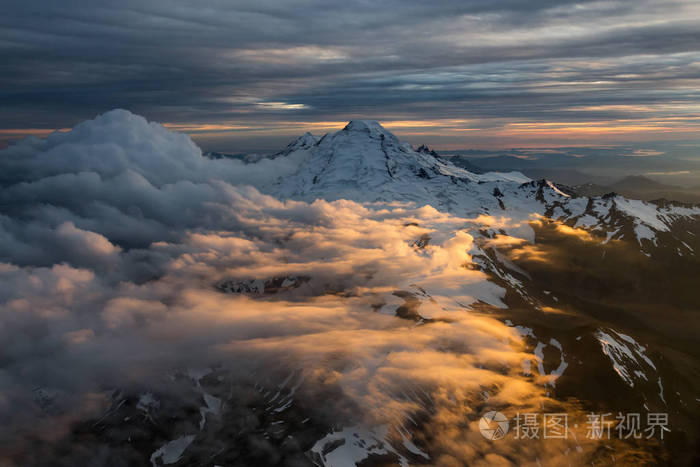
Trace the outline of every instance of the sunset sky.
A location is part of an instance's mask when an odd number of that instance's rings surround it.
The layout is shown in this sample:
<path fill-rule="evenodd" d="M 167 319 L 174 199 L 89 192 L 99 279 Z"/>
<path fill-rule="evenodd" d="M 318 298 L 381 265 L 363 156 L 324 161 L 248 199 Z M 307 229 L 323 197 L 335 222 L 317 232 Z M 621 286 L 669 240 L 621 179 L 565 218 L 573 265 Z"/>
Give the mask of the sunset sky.
<path fill-rule="evenodd" d="M 0 0 L 0 467 L 245 466 L 276 467 L 479 467 L 700 465 L 700 0 Z"/>
<path fill-rule="evenodd" d="M 60 2 L 12 2 L 3 6 L 0 47 L 0 147 L 25 135 L 39 135 L 67 127 L 113 108 L 125 108 L 189 134 L 205 149 L 231 152 L 276 150 L 302 131 L 322 133 L 339 128 L 352 118 L 374 118 L 412 144 L 428 143 L 440 149 L 571 146 L 654 141 L 698 141 L 700 125 L 700 3 L 692 0 L 576 1 L 561 0 L 523 1 L 321 1 L 268 2 L 250 1 L 106 1 L 68 0 Z"/>

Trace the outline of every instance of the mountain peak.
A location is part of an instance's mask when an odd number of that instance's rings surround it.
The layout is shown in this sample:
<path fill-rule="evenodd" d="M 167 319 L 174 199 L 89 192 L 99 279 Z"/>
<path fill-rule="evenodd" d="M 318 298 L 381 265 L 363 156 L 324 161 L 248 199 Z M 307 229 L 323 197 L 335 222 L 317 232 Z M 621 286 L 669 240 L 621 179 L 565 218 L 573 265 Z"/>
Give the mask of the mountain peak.
<path fill-rule="evenodd" d="M 409 143 L 402 143 L 398 138 L 374 120 L 352 120 L 340 131 L 327 134 L 311 147 L 294 177 L 288 177 L 278 183 L 274 193 L 281 197 L 303 199 L 314 199 L 318 197 L 326 199 L 346 199 L 374 201 L 381 199 L 389 199 L 424 203 L 426 193 L 435 191 L 440 194 L 431 199 L 431 205 L 440 206 L 449 197 L 446 193 L 452 193 L 459 198 L 482 192 L 474 187 L 471 191 L 466 187 L 474 182 L 493 182 L 520 183 L 530 180 L 520 174 L 479 176 L 451 164 L 426 147 L 417 152 Z"/>
<path fill-rule="evenodd" d="M 386 139 L 399 143 L 399 139 L 392 133 L 383 127 L 378 121 L 372 120 L 352 120 L 338 133 L 343 134 L 348 134 L 352 136 L 363 134 L 369 135 L 370 138 L 375 139 Z"/>
<path fill-rule="evenodd" d="M 372 120 L 352 120 L 342 129 L 345 131 L 371 131 L 388 132 L 384 128 L 378 121 Z"/>

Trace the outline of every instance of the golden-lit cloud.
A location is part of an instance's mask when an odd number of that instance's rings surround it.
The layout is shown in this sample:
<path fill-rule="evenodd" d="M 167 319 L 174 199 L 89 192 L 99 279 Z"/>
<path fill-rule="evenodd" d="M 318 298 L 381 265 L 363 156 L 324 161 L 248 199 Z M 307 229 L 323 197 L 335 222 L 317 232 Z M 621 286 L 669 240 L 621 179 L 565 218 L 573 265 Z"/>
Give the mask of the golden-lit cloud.
<path fill-rule="evenodd" d="M 589 232 L 583 229 L 579 228 L 574 228 L 562 223 L 556 223 L 556 231 L 565 235 L 573 236 L 582 240 L 587 241 L 593 241 L 594 239 Z"/>
<path fill-rule="evenodd" d="M 484 246 L 489 247 L 496 247 L 496 248 L 517 246 L 521 245 L 527 241 L 521 238 L 504 235 L 499 234 L 492 238 L 484 242 Z"/>
<path fill-rule="evenodd" d="M 534 245 L 527 244 L 520 247 L 514 249 L 510 251 L 511 257 L 515 260 L 532 261 L 545 262 L 549 262 L 549 259 L 545 251 Z"/>
<path fill-rule="evenodd" d="M 245 227 L 244 231 L 204 230 L 188 233 L 178 242 L 159 242 L 150 247 L 154 253 L 169 258 L 162 276 L 141 284 L 125 280 L 103 289 L 101 277 L 63 266 L 50 271 L 7 270 L 24 284 L 36 283 L 32 296 L 26 295 L 28 318 L 49 303 L 64 310 L 53 315 L 62 340 L 73 353 L 99 354 L 101 364 L 109 368 L 107 381 L 117 378 L 121 384 L 148 384 L 157 372 L 184 365 L 199 367 L 211 361 L 237 362 L 231 368 L 241 385 L 254 361 L 257 374 L 280 366 L 303 375 L 304 384 L 299 397 L 320 397 L 321 392 L 333 389 L 340 397 L 322 407 L 341 423 L 391 427 L 390 441 L 401 442 L 397 429 L 409 426 L 413 416 L 425 419 L 425 430 L 447 430 L 439 440 L 421 440 L 434 453 L 447 459 L 475 460 L 492 449 L 486 440 L 463 423 L 481 412 L 483 390 L 489 391 L 489 404 L 495 407 L 537 408 L 548 401 L 542 381 L 522 376 L 521 361 L 534 359 L 517 331 L 495 319 L 472 311 L 470 305 L 480 300 L 501 308 L 504 290 L 492 283 L 484 272 L 464 267 L 472 263 L 473 236 L 462 228 L 466 221 L 509 223 L 507 219 L 478 218 L 471 220 L 455 217 L 427 206 L 364 205 L 348 201 L 282 202 L 252 192 L 253 200 L 238 192 L 230 208 Z M 227 281 L 264 281 L 274 278 L 304 277 L 309 278 L 283 293 L 224 294 L 214 286 Z M 85 394 L 76 413 L 103 408 Z M 76 368 L 76 382 L 95 379 L 94 370 Z M 523 246 L 513 237 L 497 236 L 493 244 Z M 427 234 L 432 239 L 422 248 L 416 248 L 415 240 Z M 404 395 L 416 391 L 426 395 L 424 402 Z M 26 280 L 26 274 L 42 274 L 41 282 Z M 472 444 L 468 453 L 458 446 L 467 439 Z M 448 430 L 446 425 L 457 419 L 465 421 Z M 121 352 L 111 351 L 118 335 Z M 401 316 L 400 307 L 409 307 L 412 312 Z M 94 310 L 85 316 L 78 311 L 85 308 Z M 305 222 L 303 213 L 316 220 Z"/>
<path fill-rule="evenodd" d="M 589 240 L 586 232 L 526 211 L 462 217 L 432 206 L 398 202 L 313 201 L 279 200 L 249 186 L 235 185 L 216 177 L 231 167 L 248 182 L 259 170 L 279 174 L 287 160 L 270 160 L 260 167 L 225 166 L 204 157 L 186 137 L 168 132 L 126 112 L 116 112 L 95 124 L 96 131 L 135 143 L 127 148 L 106 154 L 103 142 L 97 147 L 106 158 L 88 174 L 75 172 L 75 165 L 56 166 L 64 173 L 42 172 L 44 164 L 30 165 L 35 181 L 20 184 L 16 199 L 35 204 L 45 194 L 35 186 L 49 183 L 47 193 L 57 206 L 47 206 L 28 224 L 24 219 L 7 217 L 2 225 L 13 263 L 0 264 L 0 331 L 7 359 L 23 363 L 3 372 L 0 437 L 31 452 L 27 439 L 64 445 L 73 423 L 100 419 L 108 410 L 115 387 L 134 395 L 161 391 L 171 398 L 189 397 L 171 387 L 172 375 L 216 367 L 231 390 L 256 391 L 260 387 L 277 388 L 291 374 L 298 379 L 294 403 L 306 408 L 308 417 L 328 427 L 386 428 L 386 443 L 402 447 L 410 439 L 431 454 L 430 463 L 444 466 L 546 457 L 554 463 L 588 461 L 599 445 L 571 440 L 550 444 L 492 443 L 482 437 L 475 422 L 487 407 L 505 411 L 510 418 L 520 411 L 558 410 L 583 415 L 575 400 L 556 402 L 549 391 L 559 375 L 545 369 L 531 342 L 535 333 L 506 324 L 508 290 L 483 266 L 484 248 L 514 261 L 552 263 L 552 252 L 533 242 L 537 229 L 551 231 L 563 238 Z M 32 391 L 38 387 L 53 391 L 56 417 L 36 403 Z M 80 147 L 73 143 L 50 149 L 70 162 Z M 137 143 L 150 140 L 161 137 L 161 154 L 149 146 L 146 161 Z M 42 149 L 23 145 L 29 162 L 41 161 Z M 562 314 L 559 309 L 543 306 L 542 313 Z M 130 166 L 118 165 L 131 156 Z"/>

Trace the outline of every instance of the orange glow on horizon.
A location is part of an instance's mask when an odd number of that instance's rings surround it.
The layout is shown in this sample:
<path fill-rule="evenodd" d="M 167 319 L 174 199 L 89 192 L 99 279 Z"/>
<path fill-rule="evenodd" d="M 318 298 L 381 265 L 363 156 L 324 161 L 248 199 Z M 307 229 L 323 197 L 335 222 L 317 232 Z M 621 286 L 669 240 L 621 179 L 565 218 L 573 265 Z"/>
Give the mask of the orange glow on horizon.
<path fill-rule="evenodd" d="M 700 116 L 691 114 L 631 119 L 572 121 L 548 121 L 544 122 L 526 121 L 506 121 L 500 118 L 487 120 L 467 119 L 443 119 L 427 120 L 387 119 L 379 121 L 384 127 L 402 137 L 446 139 L 437 146 L 443 150 L 475 148 L 497 149 L 509 147 L 555 148 L 561 145 L 595 147 L 606 142 L 644 140 L 655 138 L 671 140 L 675 137 L 687 137 L 688 133 L 700 133 Z M 163 123 L 162 125 L 170 130 L 186 133 L 195 138 L 213 138 L 231 136 L 233 145 L 238 137 L 262 138 L 277 136 L 293 137 L 306 131 L 318 134 L 335 131 L 343 128 L 353 116 L 345 120 L 297 121 L 280 120 L 261 122 L 239 121 L 225 121 L 213 123 Z M 0 129 L 0 140 L 8 141 L 29 136 L 45 137 L 55 131 L 65 132 L 71 129 L 16 128 L 12 129 Z M 634 106 L 618 106 L 627 109 Z"/>
<path fill-rule="evenodd" d="M 0 129 L 0 136 L 15 137 L 19 137 L 36 136 L 43 137 L 47 136 L 52 133 L 57 132 L 66 132 L 72 130 L 69 128 L 49 129 L 31 128 L 22 128 L 20 129 Z"/>

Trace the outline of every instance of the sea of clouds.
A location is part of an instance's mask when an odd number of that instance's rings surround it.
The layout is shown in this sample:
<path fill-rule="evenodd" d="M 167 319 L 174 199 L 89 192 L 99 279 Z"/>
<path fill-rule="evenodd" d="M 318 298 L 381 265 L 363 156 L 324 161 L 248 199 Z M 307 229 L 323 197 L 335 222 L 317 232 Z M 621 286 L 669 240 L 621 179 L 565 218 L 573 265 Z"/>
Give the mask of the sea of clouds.
<path fill-rule="evenodd" d="M 36 443 L 56 443 L 67 437 L 75 421 L 99 417 L 109 405 L 111 390 L 163 392 L 163 378 L 177 370 L 223 365 L 240 385 L 275 379 L 291 369 L 304 375 L 300 396 L 310 400 L 332 387 L 338 399 L 319 399 L 311 416 L 337 425 L 412 426 L 416 442 L 432 452 L 435 465 L 458 465 L 465 461 L 507 464 L 515 455 L 535 460 L 537 452 L 562 456 L 563 447 L 550 443 L 488 445 L 475 428 L 487 394 L 490 407 L 533 408 L 548 400 L 538 375 L 523 376 L 522 361 L 536 358 L 526 350 L 518 331 L 484 315 L 470 312 L 472 303 L 503 308 L 504 291 L 471 265 L 472 236 L 464 228 L 476 220 L 459 218 L 426 206 L 361 204 L 349 200 L 304 202 L 276 199 L 262 192 L 279 177 L 292 176 L 301 161 L 283 157 L 247 164 L 234 160 L 208 160 L 187 136 L 169 131 L 127 111 L 115 110 L 44 140 L 29 138 L 0 152 L 0 417 L 0 461 L 23 466 Z M 222 292 L 217 283 L 307 277 L 300 286 L 275 294 L 234 294 Z M 405 396 L 408 390 L 425 393 L 425 405 Z M 397 317 L 395 311 L 402 305 L 412 307 L 412 315 Z M 50 405 L 37 400 L 37 392 L 50 395 Z M 407 422 L 419 412 L 422 427 Z M 420 249 L 414 242 L 429 237 L 430 241 Z"/>

